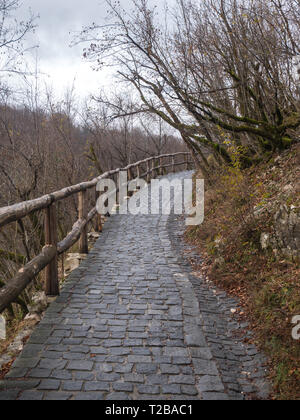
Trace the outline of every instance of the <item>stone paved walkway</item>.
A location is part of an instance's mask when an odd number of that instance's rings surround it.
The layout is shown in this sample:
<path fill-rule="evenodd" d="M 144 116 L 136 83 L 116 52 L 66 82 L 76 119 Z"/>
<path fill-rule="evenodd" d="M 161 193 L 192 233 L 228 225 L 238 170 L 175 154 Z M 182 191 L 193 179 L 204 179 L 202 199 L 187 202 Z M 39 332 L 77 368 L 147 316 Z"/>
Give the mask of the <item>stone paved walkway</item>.
<path fill-rule="evenodd" d="M 126 216 L 114 215 L 105 225 L 104 232 L 88 257 L 70 276 L 64 286 L 60 297 L 49 308 L 5 380 L 0 383 L 0 400 L 16 399 L 53 400 L 63 399 L 88 400 L 104 399 L 109 400 L 131 399 L 135 400 L 232 399 L 244 398 L 240 392 L 253 392 L 253 387 L 234 362 L 234 368 L 226 363 L 227 377 L 231 378 L 231 389 L 222 370 L 224 358 L 218 358 L 213 344 L 226 340 L 226 319 L 214 330 L 207 331 L 207 317 L 205 322 L 198 302 L 209 313 L 209 308 L 214 308 L 211 295 L 202 301 L 193 286 L 187 265 L 181 259 L 176 243 L 179 238 L 174 236 L 176 228 L 175 216 Z M 243 363 L 255 363 L 258 367 L 257 350 L 252 355 L 239 352 L 240 346 L 235 347 L 235 360 L 243 356 Z M 235 343 L 232 337 L 227 336 L 227 355 L 229 346 Z M 230 374 L 231 367 L 234 373 Z"/>

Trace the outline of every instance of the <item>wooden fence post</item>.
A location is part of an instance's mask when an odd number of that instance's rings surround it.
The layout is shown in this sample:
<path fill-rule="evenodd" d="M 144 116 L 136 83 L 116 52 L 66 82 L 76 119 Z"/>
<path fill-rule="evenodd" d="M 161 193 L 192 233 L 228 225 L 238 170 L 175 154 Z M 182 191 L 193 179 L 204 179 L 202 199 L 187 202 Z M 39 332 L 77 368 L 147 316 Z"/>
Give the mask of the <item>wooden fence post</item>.
<path fill-rule="evenodd" d="M 163 173 L 163 158 L 160 158 L 159 160 L 160 168 L 159 172 L 162 177 Z"/>
<path fill-rule="evenodd" d="M 97 233 L 101 233 L 103 229 L 102 220 L 101 213 L 100 215 L 97 211 L 96 222 L 96 227 L 95 229 Z M 97 202 L 100 196 L 100 191 L 99 193 L 96 189 L 95 193 L 96 205 L 97 207 Z"/>
<path fill-rule="evenodd" d="M 119 206 L 120 206 L 120 192 L 119 185 L 120 173 L 117 173 L 115 176 L 114 181 L 116 185 L 116 205 Z"/>
<path fill-rule="evenodd" d="M 152 173 L 151 171 L 152 175 L 152 178 L 155 178 L 156 176 L 155 163 L 156 165 L 155 159 L 153 159 L 152 162 Z"/>
<path fill-rule="evenodd" d="M 132 172 L 130 167 L 127 171 L 127 177 L 128 181 L 131 181 L 132 179 Z"/>
<path fill-rule="evenodd" d="M 132 168 L 129 168 L 127 171 L 127 176 L 128 184 L 133 178 L 133 173 Z M 134 193 L 132 192 L 134 191 L 128 191 L 128 197 L 132 197 Z"/>
<path fill-rule="evenodd" d="M 151 179 L 150 168 L 150 162 L 148 159 L 147 164 L 147 172 L 146 179 L 147 183 L 149 183 Z"/>
<path fill-rule="evenodd" d="M 57 247 L 57 221 L 56 208 L 55 204 L 53 204 L 45 209 L 45 221 L 44 225 L 45 233 L 45 245 L 52 245 Z M 58 266 L 58 259 L 56 254 L 55 259 L 47 266 L 45 271 L 46 275 L 46 283 L 45 292 L 47 296 L 58 296 L 59 294 Z"/>
<path fill-rule="evenodd" d="M 175 158 L 176 157 L 172 156 L 172 173 L 175 173 Z"/>
<path fill-rule="evenodd" d="M 87 218 L 88 213 L 87 208 L 87 191 L 85 190 L 78 193 L 78 204 L 79 219 L 83 219 Z M 79 253 L 82 254 L 88 254 L 88 240 L 87 229 L 87 225 L 86 225 L 80 237 L 79 244 Z"/>

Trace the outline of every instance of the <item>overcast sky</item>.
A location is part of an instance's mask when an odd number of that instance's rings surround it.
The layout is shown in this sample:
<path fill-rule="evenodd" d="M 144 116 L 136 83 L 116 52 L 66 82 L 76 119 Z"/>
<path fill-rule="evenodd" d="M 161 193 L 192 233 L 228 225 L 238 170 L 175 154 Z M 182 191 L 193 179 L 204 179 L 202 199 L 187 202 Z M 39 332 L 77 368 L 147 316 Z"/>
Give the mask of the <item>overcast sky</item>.
<path fill-rule="evenodd" d="M 83 99 L 91 94 L 95 94 L 102 87 L 110 87 L 113 81 L 111 73 L 108 68 L 98 72 L 93 71 L 90 64 L 82 58 L 83 50 L 85 45 L 81 44 L 71 48 L 70 45 L 76 33 L 80 32 L 82 28 L 95 22 L 99 24 L 103 23 L 107 13 L 107 6 L 105 0 L 20 0 L 22 4 L 16 15 L 18 20 L 26 20 L 29 15 L 29 10 L 40 17 L 36 20 L 37 28 L 35 34 L 27 35 L 26 42 L 27 46 L 38 45 L 37 49 L 32 51 L 31 68 L 35 69 L 35 55 L 38 59 L 38 68 L 43 75 L 40 79 L 42 86 L 46 85 L 51 87 L 57 98 L 61 98 L 66 89 L 75 86 L 75 93 Z M 131 0 L 120 0 L 121 7 L 129 11 L 132 6 Z M 164 7 L 164 0 L 149 0 L 149 4 Z M 165 0 L 168 5 L 174 4 L 174 0 Z"/>
<path fill-rule="evenodd" d="M 110 84 L 111 80 L 107 71 L 103 72 L 95 72 L 91 70 L 91 64 L 82 60 L 82 55 L 83 45 L 70 48 L 70 44 L 75 32 L 81 30 L 83 26 L 91 24 L 93 22 L 101 22 L 106 14 L 106 6 L 104 0 L 22 0 L 23 4 L 21 8 L 18 12 L 18 19 L 26 19 L 30 8 L 34 14 L 39 15 L 37 21 L 38 27 L 35 35 L 27 36 L 27 45 L 39 45 L 38 52 L 38 57 L 39 69 L 45 74 L 44 78 L 48 85 L 52 86 L 58 96 L 68 87 L 71 87 L 75 78 L 76 93 L 82 97 L 90 93 L 94 93 L 100 86 L 106 86 Z M 129 3 L 129 0 L 121 0 L 121 4 L 125 6 Z"/>

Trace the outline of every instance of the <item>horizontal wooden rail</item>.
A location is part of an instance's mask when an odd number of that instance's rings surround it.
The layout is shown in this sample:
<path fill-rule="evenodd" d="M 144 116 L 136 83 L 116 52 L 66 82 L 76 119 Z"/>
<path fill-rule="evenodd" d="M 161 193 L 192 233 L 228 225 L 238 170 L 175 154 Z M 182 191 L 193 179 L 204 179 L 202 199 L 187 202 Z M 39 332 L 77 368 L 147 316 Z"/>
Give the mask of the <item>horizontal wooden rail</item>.
<path fill-rule="evenodd" d="M 47 246 L 43 248 L 41 253 L 30 262 L 22 268 L 19 271 L 15 277 L 6 285 L 0 289 L 0 313 L 4 311 L 9 305 L 15 301 L 18 297 L 30 283 L 34 277 L 42 271 L 46 266 L 50 264 L 55 257 L 57 253 L 56 247 L 51 246 Z"/>
<path fill-rule="evenodd" d="M 23 218 L 28 215 L 39 210 L 42 210 L 48 207 L 52 204 L 67 198 L 75 194 L 95 187 L 101 179 L 107 178 L 119 173 L 121 171 L 127 171 L 148 162 L 155 160 L 183 155 L 189 156 L 190 154 L 186 152 L 176 153 L 177 154 L 162 155 L 153 158 L 149 158 L 130 165 L 122 169 L 116 169 L 105 173 L 91 181 L 85 182 L 65 188 L 61 190 L 43 196 L 39 198 L 19 203 L 6 207 L 0 208 L 0 228 L 8 224 Z"/>
<path fill-rule="evenodd" d="M 189 158 L 191 155 L 187 152 L 180 152 L 178 153 L 161 155 L 156 157 L 151 157 L 141 161 L 131 164 L 124 168 L 109 171 L 90 181 L 67 187 L 61 190 L 43 196 L 39 198 L 0 208 L 0 227 L 3 227 L 11 223 L 19 220 L 37 211 L 44 210 L 45 214 L 45 240 L 46 244 L 41 253 L 30 262 L 20 269 L 16 276 L 0 289 L 0 313 L 4 311 L 8 306 L 17 300 L 19 296 L 30 283 L 42 270 L 46 268 L 46 294 L 55 296 L 59 294 L 59 286 L 57 264 L 57 257 L 67 251 L 80 240 L 80 252 L 84 253 L 88 253 L 87 238 L 87 224 L 92 221 L 95 216 L 99 216 L 95 207 L 88 213 L 86 208 L 87 204 L 86 191 L 95 187 L 95 202 L 99 195 L 96 190 L 96 186 L 100 180 L 118 175 L 122 171 L 127 171 L 129 181 L 135 178 L 135 171 L 137 178 L 146 178 L 147 182 L 157 175 L 162 175 L 164 169 L 172 168 L 175 172 L 175 167 L 185 165 L 186 170 L 192 162 Z M 78 194 L 79 220 L 76 221 L 71 231 L 61 242 L 57 243 L 56 202 L 66 199 L 74 194 Z M 176 162 L 175 158 L 181 156 L 185 156 L 185 162 Z M 143 165 L 145 165 L 147 170 L 144 174 L 141 174 Z M 98 220 L 98 227 L 101 232 L 101 221 Z M 163 161 L 172 158 L 172 163 Z M 159 161 L 159 166 L 154 165 Z"/>
<path fill-rule="evenodd" d="M 97 211 L 96 208 L 93 208 L 88 215 L 87 218 L 79 220 L 75 223 L 71 232 L 62 241 L 58 243 L 57 248 L 57 253 L 60 255 L 69 250 L 73 245 L 77 243 L 83 231 L 83 230 L 93 218 L 97 215 Z"/>
<path fill-rule="evenodd" d="M 42 210 L 48 207 L 52 204 L 67 198 L 75 194 L 92 188 L 96 186 L 98 182 L 102 179 L 107 178 L 115 174 L 120 172 L 120 168 L 116 170 L 107 172 L 91 181 L 65 188 L 61 190 L 44 196 L 36 199 L 19 203 L 11 206 L 0 208 L 0 228 L 8 224 L 23 218 L 28 215 L 32 213 L 37 211 Z"/>

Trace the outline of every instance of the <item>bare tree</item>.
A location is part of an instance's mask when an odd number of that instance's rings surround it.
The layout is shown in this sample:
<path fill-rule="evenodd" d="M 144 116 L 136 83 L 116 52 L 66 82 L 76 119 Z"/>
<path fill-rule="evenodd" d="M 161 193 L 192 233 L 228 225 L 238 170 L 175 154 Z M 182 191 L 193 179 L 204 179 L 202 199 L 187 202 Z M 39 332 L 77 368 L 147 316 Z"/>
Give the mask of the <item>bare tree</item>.
<path fill-rule="evenodd" d="M 82 116 L 84 123 L 84 128 L 88 142 L 86 149 L 86 157 L 90 161 L 93 175 L 95 175 L 117 167 L 124 167 L 131 163 L 144 159 L 148 157 L 170 152 L 187 150 L 181 140 L 172 136 L 173 131 L 161 120 L 152 116 L 148 117 L 130 113 L 132 106 L 132 101 L 126 102 L 122 94 L 114 95 L 115 103 L 111 102 L 117 115 L 112 114 L 107 97 L 105 100 L 98 97 L 85 107 L 85 111 Z M 125 110 L 129 111 L 123 114 L 120 112 Z"/>
<path fill-rule="evenodd" d="M 202 148 L 212 151 L 217 158 L 229 163 L 231 159 L 228 145 L 234 145 L 243 151 L 243 163 L 247 165 L 269 153 L 286 147 L 297 140 L 300 121 L 299 102 L 296 96 L 296 83 L 291 69 L 293 56 L 299 54 L 299 3 L 295 0 L 275 0 L 267 4 L 261 0 L 205 0 L 197 2 L 189 0 L 177 0 L 176 12 L 168 14 L 164 22 L 157 14 L 155 8 L 151 8 L 146 0 L 132 0 L 134 9 L 127 14 L 117 3 L 107 0 L 111 20 L 104 25 L 93 25 L 82 32 L 82 39 L 94 39 L 84 56 L 100 65 L 116 66 L 117 79 L 133 89 L 140 96 L 131 113 L 147 112 L 157 115 L 179 132 L 191 151 L 201 157 L 202 167 L 208 167 Z M 111 113 L 125 115 L 127 111 L 118 109 L 111 104 Z"/>
<path fill-rule="evenodd" d="M 6 84 L 6 80 L 7 74 L 16 74 L 23 75 L 25 70 L 24 67 L 25 63 L 24 59 L 24 55 L 27 50 L 33 47 L 26 48 L 23 42 L 27 34 L 35 29 L 36 25 L 35 23 L 36 17 L 30 13 L 28 19 L 23 21 L 19 21 L 15 19 L 15 12 L 20 8 L 21 2 L 20 0 L 0 0 L 0 48 L 1 54 L 0 79 L 1 87 Z"/>

